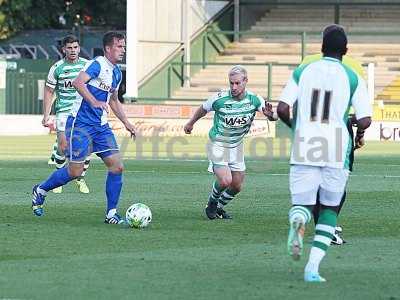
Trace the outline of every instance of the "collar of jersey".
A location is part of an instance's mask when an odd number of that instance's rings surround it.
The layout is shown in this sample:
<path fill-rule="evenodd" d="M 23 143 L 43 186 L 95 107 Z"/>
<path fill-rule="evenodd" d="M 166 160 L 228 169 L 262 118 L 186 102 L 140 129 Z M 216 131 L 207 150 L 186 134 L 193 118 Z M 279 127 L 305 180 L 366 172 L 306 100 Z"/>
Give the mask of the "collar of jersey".
<path fill-rule="evenodd" d="M 103 56 L 105 61 L 112 67 L 114 67 L 114 64 L 110 62 L 107 58 L 108 57 Z"/>
<path fill-rule="evenodd" d="M 342 62 L 338 59 L 332 57 L 328 57 L 326 56 L 321 59 L 326 60 L 328 60 L 337 62 L 341 63 Z"/>
<path fill-rule="evenodd" d="M 80 58 L 79 55 L 77 59 L 75 62 L 71 62 L 69 61 L 65 58 L 63 59 L 64 61 L 64 63 L 71 65 L 77 64 L 79 62 Z"/>

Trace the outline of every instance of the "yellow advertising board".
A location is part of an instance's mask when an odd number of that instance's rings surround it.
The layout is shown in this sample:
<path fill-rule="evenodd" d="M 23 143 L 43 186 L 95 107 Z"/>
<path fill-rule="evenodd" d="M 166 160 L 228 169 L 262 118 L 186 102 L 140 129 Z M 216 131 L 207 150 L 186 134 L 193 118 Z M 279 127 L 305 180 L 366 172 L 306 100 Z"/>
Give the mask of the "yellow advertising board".
<path fill-rule="evenodd" d="M 399 121 L 400 123 L 400 105 L 395 105 L 391 104 L 393 105 L 374 105 L 373 110 L 373 120 L 376 121 L 386 121 L 395 122 Z"/>

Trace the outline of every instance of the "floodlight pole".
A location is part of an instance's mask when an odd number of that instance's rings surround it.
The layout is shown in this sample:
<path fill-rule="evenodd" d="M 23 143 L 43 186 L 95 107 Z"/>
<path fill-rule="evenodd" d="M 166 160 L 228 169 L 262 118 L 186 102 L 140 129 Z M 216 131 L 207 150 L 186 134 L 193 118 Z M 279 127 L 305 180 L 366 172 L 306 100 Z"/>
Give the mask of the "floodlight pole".
<path fill-rule="evenodd" d="M 138 88 L 137 71 L 138 67 L 137 60 L 137 55 L 138 39 L 137 35 L 138 29 L 137 15 L 138 1 L 132 0 L 127 0 L 127 16 L 126 35 L 127 33 L 126 46 L 126 92 L 124 98 L 129 101 L 133 98 L 138 97 Z"/>
<path fill-rule="evenodd" d="M 184 65 L 183 69 L 184 87 L 190 87 L 190 65 L 191 59 L 190 44 L 191 22 L 191 16 L 190 18 L 191 12 L 191 0 L 182 0 L 182 41 L 184 52 Z"/>

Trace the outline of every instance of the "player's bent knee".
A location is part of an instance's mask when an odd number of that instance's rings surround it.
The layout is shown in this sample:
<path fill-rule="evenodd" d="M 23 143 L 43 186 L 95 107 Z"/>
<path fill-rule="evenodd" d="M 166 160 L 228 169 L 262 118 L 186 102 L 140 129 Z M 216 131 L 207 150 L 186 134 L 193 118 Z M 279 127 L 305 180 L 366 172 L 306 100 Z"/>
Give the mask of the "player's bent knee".
<path fill-rule="evenodd" d="M 61 151 L 63 155 L 64 154 L 67 148 L 67 141 L 64 139 L 60 140 L 58 142 L 58 150 L 60 153 Z"/>
<path fill-rule="evenodd" d="M 118 166 L 116 171 L 119 173 L 122 173 L 124 170 L 124 166 L 121 164 L 119 167 Z"/>
<path fill-rule="evenodd" d="M 242 184 L 240 183 L 233 183 L 232 182 L 231 187 L 234 191 L 238 193 L 240 192 L 242 188 Z"/>
<path fill-rule="evenodd" d="M 118 174 L 119 173 L 123 173 L 124 170 L 124 166 L 121 164 L 120 164 L 116 166 L 113 166 L 110 168 L 109 169 L 110 172 Z"/>
<path fill-rule="evenodd" d="M 82 172 L 81 170 L 71 170 L 70 168 L 69 173 L 69 175 L 74 178 L 76 178 L 80 176 L 81 176 Z"/>
<path fill-rule="evenodd" d="M 219 184 L 222 188 L 226 188 L 230 186 L 232 182 L 232 179 L 230 178 L 221 178 L 223 179 L 219 180 Z"/>
<path fill-rule="evenodd" d="M 68 172 L 71 177 L 75 178 L 80 177 L 83 172 L 83 164 L 82 166 L 78 165 L 80 166 L 72 166 L 71 168 L 71 163 L 68 169 Z"/>

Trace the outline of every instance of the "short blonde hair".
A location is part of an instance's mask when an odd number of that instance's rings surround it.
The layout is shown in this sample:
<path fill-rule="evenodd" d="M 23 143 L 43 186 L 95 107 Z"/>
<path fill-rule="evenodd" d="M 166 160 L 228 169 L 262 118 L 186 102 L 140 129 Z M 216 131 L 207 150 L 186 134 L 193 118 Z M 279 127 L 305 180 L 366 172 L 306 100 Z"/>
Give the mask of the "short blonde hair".
<path fill-rule="evenodd" d="M 247 71 L 243 66 L 239 65 L 234 65 L 236 66 L 233 66 L 230 70 L 228 74 L 229 76 L 237 74 L 239 74 L 243 75 L 243 78 L 247 78 Z"/>

